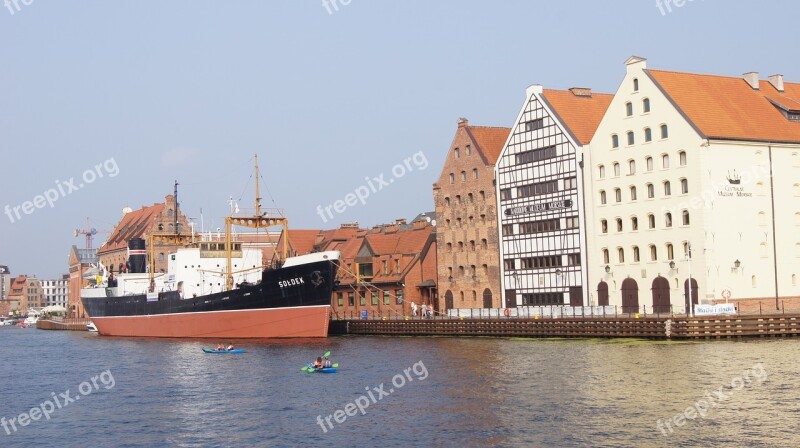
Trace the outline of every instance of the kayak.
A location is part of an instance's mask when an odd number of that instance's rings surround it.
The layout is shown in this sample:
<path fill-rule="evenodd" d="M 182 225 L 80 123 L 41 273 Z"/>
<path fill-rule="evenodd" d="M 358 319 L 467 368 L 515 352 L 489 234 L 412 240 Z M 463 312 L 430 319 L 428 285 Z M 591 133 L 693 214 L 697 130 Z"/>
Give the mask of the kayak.
<path fill-rule="evenodd" d="M 203 348 L 203 352 L 207 353 L 218 354 L 238 354 L 245 353 L 244 349 L 222 350 L 211 349 L 207 348 Z"/>
<path fill-rule="evenodd" d="M 310 364 L 308 364 L 306 370 L 304 370 L 310 373 L 334 373 L 338 372 L 336 367 L 331 367 L 315 368 Z"/>

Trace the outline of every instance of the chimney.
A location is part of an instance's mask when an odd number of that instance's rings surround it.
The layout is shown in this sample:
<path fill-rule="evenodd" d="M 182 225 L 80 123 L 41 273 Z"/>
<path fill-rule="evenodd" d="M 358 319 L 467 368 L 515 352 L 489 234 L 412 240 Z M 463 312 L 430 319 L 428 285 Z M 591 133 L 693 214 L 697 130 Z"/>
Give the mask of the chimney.
<path fill-rule="evenodd" d="M 784 88 L 783 75 L 781 74 L 777 74 L 773 75 L 770 75 L 768 78 L 769 81 L 777 91 L 782 92 L 784 92 Z"/>
<path fill-rule="evenodd" d="M 417 230 L 425 228 L 428 224 L 428 222 L 424 220 L 417 220 L 412 223 L 414 231 L 415 230 Z"/>
<path fill-rule="evenodd" d="M 572 94 L 578 97 L 587 97 L 591 98 L 592 97 L 592 93 L 591 88 L 573 87 L 568 90 L 572 93 Z"/>
<path fill-rule="evenodd" d="M 457 124 L 458 128 L 463 128 L 468 126 L 468 120 L 469 119 L 462 117 L 458 119 Z"/>
<path fill-rule="evenodd" d="M 757 72 L 749 72 L 744 74 L 743 73 L 744 80 L 750 85 L 752 89 L 757 90 L 759 90 L 759 73 Z"/>
<path fill-rule="evenodd" d="M 405 225 L 407 222 L 405 218 L 400 218 L 395 220 L 395 224 L 400 225 Z"/>

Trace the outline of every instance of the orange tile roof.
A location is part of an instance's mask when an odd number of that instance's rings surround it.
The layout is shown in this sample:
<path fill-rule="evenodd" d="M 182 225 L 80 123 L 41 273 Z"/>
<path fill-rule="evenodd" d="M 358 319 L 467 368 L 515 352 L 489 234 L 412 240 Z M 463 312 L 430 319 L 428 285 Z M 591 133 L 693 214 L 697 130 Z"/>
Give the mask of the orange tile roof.
<path fill-rule="evenodd" d="M 375 233 L 367 235 L 366 238 L 374 252 L 376 256 L 394 254 L 417 254 L 421 253 L 434 227 L 432 226 L 426 226 L 420 229 L 414 229 L 398 231 L 393 233 Z"/>
<path fill-rule="evenodd" d="M 612 100 L 615 95 L 594 92 L 589 96 L 579 96 L 568 90 L 561 90 L 543 89 L 542 96 L 556 115 L 560 122 L 566 126 L 568 131 L 579 144 L 586 145 L 590 142 Z"/>
<path fill-rule="evenodd" d="M 148 207 L 144 207 L 138 210 L 125 214 L 108 239 L 98 251 L 98 255 L 121 249 L 126 248 L 129 240 L 133 238 L 144 238 L 145 234 L 154 223 L 154 218 L 158 216 L 162 211 L 164 207 L 164 203 L 159 203 Z"/>
<path fill-rule="evenodd" d="M 7 292 L 7 297 L 13 297 L 22 296 L 26 295 L 25 289 L 27 282 L 27 275 L 20 275 L 12 280 L 10 288 Z"/>
<path fill-rule="evenodd" d="M 303 230 L 291 229 L 288 230 L 289 240 L 288 239 L 289 245 L 296 254 L 297 255 L 303 255 L 311 253 L 313 251 L 316 240 L 321 231 L 319 230 Z M 282 242 L 280 242 L 278 246 L 278 250 L 282 250 L 281 247 Z"/>
<path fill-rule="evenodd" d="M 471 126 L 467 125 L 466 130 L 485 157 L 490 165 L 494 165 L 496 162 L 505 144 L 511 129 L 502 127 Z"/>
<path fill-rule="evenodd" d="M 788 120 L 768 98 L 782 105 L 798 108 L 797 103 L 800 99 L 800 83 L 784 83 L 784 92 L 777 91 L 768 80 L 759 81 L 759 90 L 754 90 L 743 78 L 653 70 L 645 70 L 672 102 L 687 118 L 703 138 L 708 138 L 776 142 L 800 142 L 800 122 Z"/>

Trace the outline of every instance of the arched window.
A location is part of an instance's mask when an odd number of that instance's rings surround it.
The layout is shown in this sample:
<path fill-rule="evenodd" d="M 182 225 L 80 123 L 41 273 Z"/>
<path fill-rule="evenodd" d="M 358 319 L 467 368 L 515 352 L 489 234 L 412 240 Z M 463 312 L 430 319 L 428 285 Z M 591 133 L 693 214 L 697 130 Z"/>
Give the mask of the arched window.
<path fill-rule="evenodd" d="M 682 178 L 680 181 L 681 185 L 681 193 L 684 194 L 688 194 L 688 181 L 686 178 Z"/>
<path fill-rule="evenodd" d="M 649 98 L 645 98 L 642 100 L 643 104 L 643 112 L 645 113 L 649 113 L 650 111 L 650 102 Z"/>
<path fill-rule="evenodd" d="M 627 134 L 627 144 L 630 145 L 634 145 L 635 141 L 634 133 L 632 131 L 628 131 Z"/>
<path fill-rule="evenodd" d="M 605 177 L 605 169 L 604 165 L 599 165 L 598 170 L 599 178 L 602 179 Z"/>
<path fill-rule="evenodd" d="M 620 218 L 616 218 L 617 232 L 622 232 L 623 230 L 623 226 L 622 219 Z"/>
<path fill-rule="evenodd" d="M 636 164 L 634 160 L 630 160 L 628 161 L 629 167 L 629 174 L 632 175 L 636 173 Z"/>
<path fill-rule="evenodd" d="M 668 227 L 672 227 L 672 216 L 670 212 L 667 212 L 665 215 L 665 226 Z"/>
<path fill-rule="evenodd" d="M 448 242 L 447 244 L 446 242 L 446 248 L 448 252 L 451 252 L 452 250 L 452 243 Z"/>
<path fill-rule="evenodd" d="M 651 245 L 649 246 L 650 250 L 650 260 L 653 261 L 657 261 L 658 257 L 657 256 L 657 249 L 655 245 Z"/>
<path fill-rule="evenodd" d="M 649 127 L 644 129 L 644 136 L 645 142 L 651 142 L 652 140 L 652 132 L 650 128 Z"/>
<path fill-rule="evenodd" d="M 457 159 L 460 157 L 460 153 L 459 148 L 455 148 L 454 151 L 454 158 Z"/>
<path fill-rule="evenodd" d="M 488 242 L 485 238 L 481 240 L 481 246 L 483 249 L 487 249 L 488 245 Z"/>
<path fill-rule="evenodd" d="M 481 191 L 479 192 L 481 200 L 483 201 L 487 198 L 486 197 L 485 191 Z"/>
<path fill-rule="evenodd" d="M 664 195 L 666 196 L 670 196 L 671 194 L 671 185 L 669 181 L 665 181 L 663 184 L 664 188 Z"/>
<path fill-rule="evenodd" d="M 601 190 L 600 193 L 600 201 L 602 205 L 606 204 L 607 203 L 606 192 L 603 190 Z"/>
<path fill-rule="evenodd" d="M 473 194 L 472 193 L 468 193 L 468 203 L 474 203 L 474 201 Z"/>
<path fill-rule="evenodd" d="M 463 203 L 461 195 L 457 195 L 456 198 L 457 203 L 458 201 L 458 205 L 463 205 Z"/>
<path fill-rule="evenodd" d="M 638 246 L 633 246 L 633 261 L 635 262 L 639 262 L 640 260 L 640 252 Z"/>
<path fill-rule="evenodd" d="M 475 242 L 474 240 L 469 240 L 470 250 L 474 251 L 476 247 Z"/>
<path fill-rule="evenodd" d="M 463 251 L 464 245 L 465 244 L 461 241 L 458 242 L 458 247 L 459 251 Z"/>
<path fill-rule="evenodd" d="M 679 162 L 680 166 L 686 166 L 687 164 L 687 156 L 685 151 L 680 151 L 679 154 Z"/>
<path fill-rule="evenodd" d="M 466 173 L 465 171 L 461 171 L 461 181 L 464 182 L 465 182 L 467 178 Z"/>
<path fill-rule="evenodd" d="M 651 171 L 653 171 L 654 167 L 653 166 L 653 158 L 651 157 L 647 157 L 646 160 L 646 168 L 648 172 Z"/>
<path fill-rule="evenodd" d="M 455 178 L 455 177 L 454 173 L 450 173 L 449 176 L 449 178 L 450 184 L 454 184 Z"/>
<path fill-rule="evenodd" d="M 615 162 L 613 165 L 614 176 L 620 176 L 621 173 L 620 164 Z"/>
<path fill-rule="evenodd" d="M 671 243 L 667 243 L 666 245 L 667 255 L 667 259 L 669 260 L 673 260 L 674 258 L 674 251 L 673 246 Z"/>
<path fill-rule="evenodd" d="M 626 116 L 630 116 L 629 117 L 633 115 L 633 110 L 632 103 L 630 102 L 626 102 L 625 104 Z"/>
<path fill-rule="evenodd" d="M 757 288 L 757 277 L 754 275 L 752 275 L 751 278 L 751 286 L 755 288 L 756 286 Z"/>
<path fill-rule="evenodd" d="M 608 225 L 607 220 L 603 219 L 602 221 L 601 219 L 601 232 L 604 233 L 608 233 Z"/>
<path fill-rule="evenodd" d="M 473 170 L 473 179 L 477 180 L 478 178 L 478 170 L 479 169 L 475 168 Z"/>
<path fill-rule="evenodd" d="M 631 201 L 636 201 L 637 199 L 637 191 L 635 186 L 631 186 L 630 189 L 630 197 Z"/>
<path fill-rule="evenodd" d="M 661 138 L 663 139 L 667 139 L 668 137 L 668 128 L 666 124 L 664 124 L 660 126 L 661 134 Z"/>
<path fill-rule="evenodd" d="M 608 249 L 604 249 L 602 250 L 603 256 L 603 262 L 607 264 L 610 262 L 609 253 Z"/>
<path fill-rule="evenodd" d="M 797 286 L 797 276 L 796 274 L 792 274 L 791 278 L 792 284 L 792 286 Z"/>
<path fill-rule="evenodd" d="M 471 155 L 471 146 L 466 144 L 465 153 L 467 156 Z"/>
<path fill-rule="evenodd" d="M 619 139 L 617 134 L 612 134 L 611 139 L 612 137 L 612 148 L 618 148 L 619 146 Z"/>
<path fill-rule="evenodd" d="M 662 168 L 669 168 L 669 155 L 665 154 L 663 155 L 662 156 Z"/>
<path fill-rule="evenodd" d="M 646 185 L 648 198 L 654 198 L 654 188 L 653 184 L 649 183 L 647 184 Z"/>
<path fill-rule="evenodd" d="M 450 199 L 449 197 L 445 197 L 445 206 L 449 207 L 451 205 L 450 203 Z"/>
<path fill-rule="evenodd" d="M 653 214 L 648 214 L 648 226 L 650 229 L 654 229 L 655 227 L 655 218 Z"/>
<path fill-rule="evenodd" d="M 638 78 L 634 78 L 633 81 L 633 90 L 634 92 L 638 92 L 639 88 L 639 83 Z"/>
<path fill-rule="evenodd" d="M 758 214 L 758 217 L 759 225 L 763 226 L 767 225 L 767 216 L 765 212 L 764 211 L 760 211 Z"/>
<path fill-rule="evenodd" d="M 631 217 L 631 230 L 633 231 L 637 231 L 638 229 L 638 219 L 636 216 L 632 216 L 634 217 Z"/>
<path fill-rule="evenodd" d="M 618 250 L 618 262 L 620 263 L 624 263 L 625 261 L 624 253 L 624 249 L 620 247 L 620 248 L 616 249 Z"/>
<path fill-rule="evenodd" d="M 169 216 L 167 217 L 173 217 L 174 213 L 172 209 L 168 209 L 167 215 Z"/>
<path fill-rule="evenodd" d="M 683 225 L 690 225 L 690 218 L 689 211 L 687 210 L 683 210 L 682 213 L 682 219 Z"/>
<path fill-rule="evenodd" d="M 459 271 L 459 275 L 462 277 L 463 277 L 465 273 L 465 269 L 464 266 L 460 266 L 458 267 Z"/>
<path fill-rule="evenodd" d="M 621 189 L 617 188 L 616 187 L 614 191 L 615 193 L 615 201 L 618 203 L 620 203 L 622 199 L 621 193 Z"/>

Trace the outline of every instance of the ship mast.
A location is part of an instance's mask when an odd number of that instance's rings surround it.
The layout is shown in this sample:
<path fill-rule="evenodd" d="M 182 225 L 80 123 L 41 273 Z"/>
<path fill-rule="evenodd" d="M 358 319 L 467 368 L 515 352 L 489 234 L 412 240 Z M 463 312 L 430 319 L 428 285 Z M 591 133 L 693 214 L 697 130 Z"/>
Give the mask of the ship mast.
<path fill-rule="evenodd" d="M 259 183 L 259 179 L 260 179 L 259 175 L 258 158 L 257 154 L 255 154 L 255 216 L 261 216 L 261 201 Z"/>

